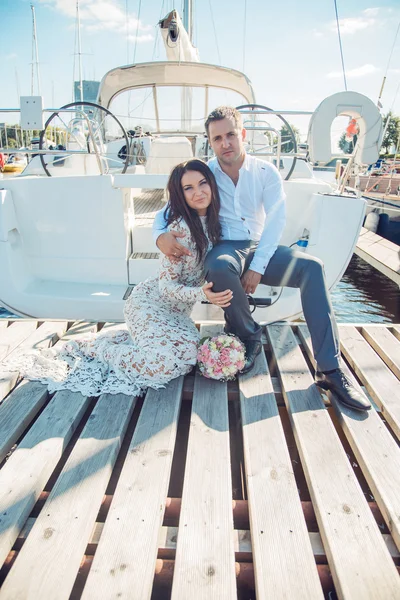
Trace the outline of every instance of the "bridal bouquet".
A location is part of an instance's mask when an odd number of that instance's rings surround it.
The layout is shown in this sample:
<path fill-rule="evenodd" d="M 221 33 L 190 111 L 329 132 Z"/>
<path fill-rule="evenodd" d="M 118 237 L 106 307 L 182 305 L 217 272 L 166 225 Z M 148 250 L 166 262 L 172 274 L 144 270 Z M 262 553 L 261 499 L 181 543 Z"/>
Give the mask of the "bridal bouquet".
<path fill-rule="evenodd" d="M 243 343 L 236 336 L 223 334 L 217 336 L 203 339 L 199 345 L 197 357 L 199 369 L 202 375 L 208 378 L 224 381 L 234 379 L 236 374 L 243 369 L 245 360 L 245 348 Z"/>

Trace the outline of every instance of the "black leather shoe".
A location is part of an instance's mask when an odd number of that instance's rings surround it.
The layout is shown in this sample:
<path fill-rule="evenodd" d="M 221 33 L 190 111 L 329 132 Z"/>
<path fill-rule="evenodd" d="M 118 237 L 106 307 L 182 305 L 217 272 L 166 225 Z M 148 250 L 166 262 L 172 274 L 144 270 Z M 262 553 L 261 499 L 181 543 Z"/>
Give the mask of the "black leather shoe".
<path fill-rule="evenodd" d="M 254 366 L 257 355 L 260 354 L 262 347 L 261 341 L 253 340 L 249 340 L 251 341 L 244 342 L 245 346 L 245 364 L 243 369 L 239 373 L 244 374 L 250 371 Z"/>
<path fill-rule="evenodd" d="M 315 381 L 316 385 L 323 389 L 328 390 L 334 393 L 339 401 L 349 408 L 361 411 L 365 411 L 371 409 L 371 404 L 364 395 L 357 391 L 355 387 L 340 368 L 339 368 L 328 374 L 320 372 L 316 372 Z"/>

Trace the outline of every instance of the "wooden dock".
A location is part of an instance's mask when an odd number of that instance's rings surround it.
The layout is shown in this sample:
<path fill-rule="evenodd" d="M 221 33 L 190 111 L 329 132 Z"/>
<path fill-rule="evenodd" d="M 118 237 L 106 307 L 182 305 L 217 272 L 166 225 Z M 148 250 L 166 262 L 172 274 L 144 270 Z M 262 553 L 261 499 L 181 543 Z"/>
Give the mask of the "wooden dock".
<path fill-rule="evenodd" d="M 43 384 L 21 380 L 17 372 L 0 374 L 0 599 L 99 600 L 108 599 L 151 600 L 297 599 L 399 600 L 400 592 L 400 325 L 339 326 L 346 370 L 375 403 L 367 415 L 347 410 L 332 397 L 322 396 L 314 384 L 314 369 L 309 334 L 305 325 L 276 324 L 266 327 L 264 350 L 252 372 L 229 384 L 207 380 L 195 373 L 173 380 L 164 390 L 150 390 L 144 398 L 104 395 L 97 399 L 62 390 L 51 397 Z M 0 320 L 0 360 L 18 349 L 49 346 L 100 329 L 102 324 Z M 201 334 L 216 333 L 220 326 L 201 326 Z"/>
<path fill-rule="evenodd" d="M 400 247 L 390 241 L 363 227 L 361 230 L 354 253 L 370 264 L 400 286 Z"/>

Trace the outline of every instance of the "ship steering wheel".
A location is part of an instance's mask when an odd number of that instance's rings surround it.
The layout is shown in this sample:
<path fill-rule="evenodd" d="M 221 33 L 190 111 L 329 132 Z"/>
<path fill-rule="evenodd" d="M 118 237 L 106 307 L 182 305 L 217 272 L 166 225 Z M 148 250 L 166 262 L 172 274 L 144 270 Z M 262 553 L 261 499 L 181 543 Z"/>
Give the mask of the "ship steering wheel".
<path fill-rule="evenodd" d="M 49 154 L 40 154 L 40 160 L 46 175 L 50 177 L 60 172 L 60 167 L 64 166 L 66 160 L 74 156 L 85 156 L 90 155 L 95 157 L 92 164 L 97 164 L 99 174 L 109 173 L 111 168 L 113 173 L 125 173 L 132 159 L 129 138 L 123 126 L 116 116 L 103 106 L 95 103 L 84 101 L 78 101 L 63 106 L 49 117 L 40 135 L 39 150 L 49 149 L 49 142 L 59 152 L 53 156 L 53 161 L 49 160 Z M 113 147 L 110 149 L 110 141 Z"/>
<path fill-rule="evenodd" d="M 292 148 L 291 152 L 286 154 L 290 157 L 290 154 L 294 154 L 290 168 L 284 180 L 289 180 L 294 170 L 297 160 L 296 154 L 297 152 L 297 142 L 295 134 L 292 128 L 283 116 L 278 113 L 274 113 L 284 124 L 291 139 L 290 140 L 292 143 Z M 254 115 L 257 115 L 257 111 L 266 111 L 273 112 L 273 109 L 262 105 L 250 103 L 250 104 L 241 105 L 236 107 L 239 112 L 243 110 L 248 112 L 249 111 L 254 111 Z M 278 171 L 281 165 L 277 165 Z"/>
<path fill-rule="evenodd" d="M 283 122 L 286 127 L 292 143 L 292 149 L 291 153 L 286 154 L 290 157 L 290 155 L 293 151 L 294 156 L 292 158 L 292 162 L 289 171 L 284 179 L 289 180 L 294 170 L 297 160 L 296 154 L 297 152 L 297 142 L 295 134 L 291 126 L 282 115 L 276 113 L 275 115 Z M 247 111 L 254 110 L 254 115 L 256 115 L 258 110 L 273 112 L 273 109 L 267 107 L 263 105 L 253 104 L 246 104 L 235 107 L 238 111 L 245 110 Z M 204 160 L 209 160 L 210 157 L 209 154 L 210 145 L 207 137 L 206 142 L 204 149 Z M 253 154 L 257 156 L 257 152 Z M 279 165 L 277 165 L 278 171 L 279 169 Z"/>

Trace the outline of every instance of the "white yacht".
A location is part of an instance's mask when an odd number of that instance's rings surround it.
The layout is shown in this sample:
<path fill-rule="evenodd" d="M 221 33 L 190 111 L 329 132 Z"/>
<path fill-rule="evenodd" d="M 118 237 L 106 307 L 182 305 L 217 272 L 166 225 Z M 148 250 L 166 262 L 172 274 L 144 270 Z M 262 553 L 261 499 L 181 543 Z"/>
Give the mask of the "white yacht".
<path fill-rule="evenodd" d="M 152 239 L 152 223 L 155 212 L 165 206 L 164 188 L 170 171 L 178 163 L 192 157 L 209 158 L 210 152 L 204 130 L 204 121 L 211 110 L 227 98 L 241 110 L 248 133 L 248 151 L 276 164 L 281 170 L 287 197 L 287 221 L 281 243 L 291 246 L 300 240 L 301 248 L 324 261 L 328 285 L 331 289 L 340 279 L 351 258 L 364 218 L 365 200 L 333 192 L 330 184 L 317 178 L 304 154 L 297 154 L 295 136 L 290 153 L 282 151 L 279 129 L 269 124 L 272 116 L 287 125 L 284 114 L 257 103 L 252 85 L 245 74 L 232 69 L 200 62 L 174 10 L 160 23 L 169 53 L 167 61 L 121 66 L 106 73 L 101 82 L 97 103 L 73 103 L 50 115 L 41 137 L 42 154 L 34 157 L 21 175 L 1 182 L 0 197 L 0 304 L 15 314 L 37 318 L 106 321 L 122 321 L 124 299 L 135 284 L 158 271 L 158 251 Z M 307 141 L 310 161 L 327 161 L 331 158 L 330 129 L 333 120 L 341 114 L 357 118 L 360 128 L 358 150 L 361 163 L 371 164 L 378 158 L 382 129 L 381 115 L 371 100 L 355 92 L 342 92 L 326 98 L 312 113 Z M 258 287 L 256 297 L 261 298 L 254 317 L 262 324 L 296 317 L 302 312 L 298 290 Z M 215 307 L 201 305 L 194 308 L 194 317 L 220 321 L 223 312 Z M 143 121 L 143 104 L 135 108 L 138 98 L 152 104 Z M 57 140 L 58 150 L 46 151 L 48 139 Z M 120 116 L 128 104 L 131 118 Z"/>

